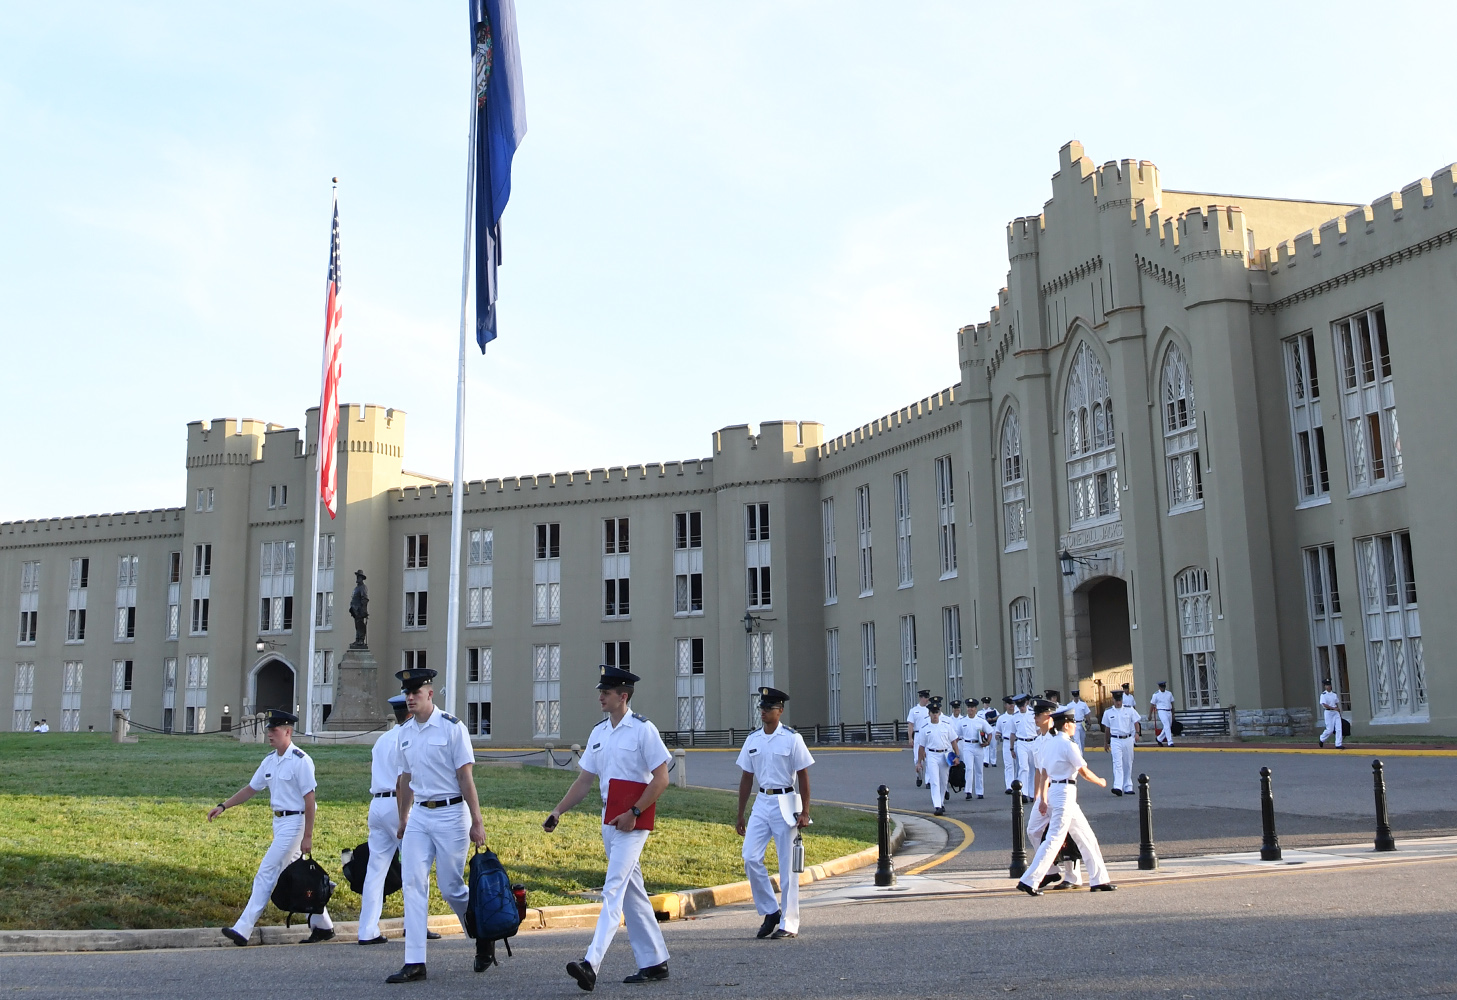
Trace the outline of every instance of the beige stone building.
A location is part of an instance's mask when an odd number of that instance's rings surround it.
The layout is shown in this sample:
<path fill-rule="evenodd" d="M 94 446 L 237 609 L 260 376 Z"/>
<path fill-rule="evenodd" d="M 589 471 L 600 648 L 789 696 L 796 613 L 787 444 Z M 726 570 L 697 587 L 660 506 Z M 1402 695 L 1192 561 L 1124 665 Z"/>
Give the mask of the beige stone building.
<path fill-rule="evenodd" d="M 625 663 L 645 678 L 634 704 L 669 731 L 751 726 L 751 690 L 764 683 L 791 691 L 790 720 L 799 726 L 901 719 L 918 686 L 959 697 L 1080 684 L 1089 701 L 1127 679 L 1144 709 L 1157 681 L 1168 680 L 1181 709 L 1224 708 L 1245 732 L 1307 730 L 1321 678 L 1333 678 L 1356 733 L 1457 735 L 1457 681 L 1440 650 L 1457 648 L 1456 624 L 1430 607 L 1457 582 L 1441 478 L 1457 468 L 1443 372 L 1456 358 L 1446 317 L 1457 305 L 1457 182 L 1451 167 L 1364 206 L 1166 190 L 1150 162 L 1093 163 L 1069 143 L 1042 212 L 1008 226 L 1009 277 L 988 320 L 957 331 L 958 384 L 831 440 L 818 424 L 771 421 L 714 432 L 711 458 L 468 483 L 464 498 L 459 682 L 449 701 L 480 740 L 503 744 L 579 739 L 600 716 L 591 687 L 599 662 Z M 0 682 L 13 690 L 12 728 L 108 729 L 113 707 L 157 728 L 212 731 L 259 707 L 302 704 L 309 606 L 318 604 L 317 704 L 331 705 L 334 665 L 353 635 L 345 608 L 356 568 L 370 577 L 372 647 L 382 666 L 444 665 L 450 485 L 403 470 L 405 414 L 378 406 L 349 406 L 341 419 L 341 514 L 322 526 L 318 599 L 309 601 L 316 409 L 301 431 L 246 419 L 188 425 L 186 505 L 164 510 L 0 524 L 0 606 L 17 626 L 14 654 L 0 662 Z"/>

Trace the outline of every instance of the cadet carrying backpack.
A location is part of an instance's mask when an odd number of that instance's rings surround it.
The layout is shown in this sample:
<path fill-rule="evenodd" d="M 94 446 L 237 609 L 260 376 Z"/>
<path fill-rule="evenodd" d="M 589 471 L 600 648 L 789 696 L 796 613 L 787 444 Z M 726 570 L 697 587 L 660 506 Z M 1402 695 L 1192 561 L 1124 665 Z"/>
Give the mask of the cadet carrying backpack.
<path fill-rule="evenodd" d="M 519 897 L 498 857 L 493 851 L 477 849 L 470 859 L 468 870 L 468 899 L 465 922 L 466 930 L 470 937 L 482 942 L 507 941 L 508 956 L 511 952 L 508 939 L 517 933 L 523 916 L 520 903 L 524 901 L 524 888 Z"/>
<path fill-rule="evenodd" d="M 357 894 L 362 894 L 370 859 L 369 842 L 365 841 L 349 852 L 349 858 L 343 863 L 342 872 L 351 890 Z M 402 876 L 400 854 L 397 849 L 386 873 L 383 886 L 382 894 L 385 898 L 401 890 L 402 884 Z"/>
<path fill-rule="evenodd" d="M 323 868 L 306 853 L 283 870 L 270 897 L 276 907 L 287 914 L 285 927 L 290 926 L 292 916 L 296 914 L 320 914 L 326 908 L 335 886 Z"/>

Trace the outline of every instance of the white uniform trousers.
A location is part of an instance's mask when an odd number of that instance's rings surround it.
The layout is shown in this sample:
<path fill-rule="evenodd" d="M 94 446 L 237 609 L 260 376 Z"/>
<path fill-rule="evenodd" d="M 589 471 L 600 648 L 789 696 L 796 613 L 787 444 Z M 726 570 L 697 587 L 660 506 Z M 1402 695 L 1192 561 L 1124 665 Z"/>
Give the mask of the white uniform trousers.
<path fill-rule="evenodd" d="M 1158 709 L 1157 715 L 1161 729 L 1161 733 L 1158 741 L 1168 746 L 1173 746 L 1173 714 L 1171 710 L 1166 710 Z"/>
<path fill-rule="evenodd" d="M 933 808 L 944 807 L 948 788 L 949 766 L 947 762 L 945 750 L 934 752 L 928 748 L 925 761 L 925 781 L 930 791 Z"/>
<path fill-rule="evenodd" d="M 368 837 L 369 859 L 361 896 L 361 903 L 358 924 L 358 940 L 363 941 L 372 940 L 380 935 L 379 920 L 382 911 L 384 881 L 401 841 L 397 837 L 399 823 L 397 800 L 393 797 L 371 799 L 368 817 Z"/>
<path fill-rule="evenodd" d="M 1133 767 L 1134 738 L 1130 736 L 1125 738 L 1112 737 L 1110 741 L 1110 753 L 1113 765 L 1113 787 L 1120 789 L 1126 793 L 1132 793 L 1134 789 L 1132 773 Z"/>
<path fill-rule="evenodd" d="M 463 930 L 468 891 L 463 874 L 469 841 L 470 815 L 464 803 L 432 809 L 416 806 L 411 810 L 401 846 L 402 862 L 402 889 L 404 898 L 405 964 L 425 963 L 428 927 L 429 875 L 431 864 L 435 863 L 436 883 L 441 896 L 461 920 Z"/>
<path fill-rule="evenodd" d="M 797 827 L 784 821 L 776 796 L 758 793 L 746 827 L 742 853 L 757 912 L 763 918 L 777 911 L 781 914 L 779 927 L 788 932 L 797 934 L 799 927 L 799 875 L 791 871 L 792 846 Z M 765 861 L 767 846 L 772 836 L 779 861 L 780 896 L 776 897 Z"/>
<path fill-rule="evenodd" d="M 1339 711 L 1327 710 L 1325 714 L 1325 728 L 1319 738 L 1322 743 L 1334 733 L 1335 745 L 1339 749 L 1343 744 L 1343 733 L 1342 716 Z"/>
<path fill-rule="evenodd" d="M 1021 878 L 1022 883 L 1036 888 L 1051 868 L 1065 838 L 1071 835 L 1088 867 L 1089 879 L 1093 886 L 1110 882 L 1110 875 L 1104 863 L 1099 846 L 1085 817 L 1077 803 L 1076 785 L 1053 783 L 1048 788 L 1049 811 L 1047 832 L 1035 854 L 1031 866 Z"/>
<path fill-rule="evenodd" d="M 1013 781 L 1018 778 L 1017 766 L 1014 760 L 1013 748 L 1016 744 L 1012 738 L 1005 738 L 1001 751 L 1004 776 L 1005 788 L 1010 790 Z"/>
<path fill-rule="evenodd" d="M 984 756 L 983 761 L 984 765 L 988 767 L 995 767 L 998 761 L 997 739 L 994 735 L 983 751 Z"/>
<path fill-rule="evenodd" d="M 1081 752 L 1085 753 L 1086 749 L 1086 726 L 1084 722 L 1077 722 L 1075 730 L 1075 740 Z"/>
<path fill-rule="evenodd" d="M 1023 795 L 1031 796 L 1034 790 L 1032 783 L 1033 774 L 1031 764 L 1031 740 L 1019 739 L 1016 744 L 1017 752 L 1017 777 L 1022 783 Z"/>
<path fill-rule="evenodd" d="M 594 969 L 600 971 L 602 961 L 620 923 L 625 920 L 629 940 L 639 969 L 667 962 L 669 955 L 643 882 L 639 859 L 649 834 L 648 830 L 636 830 L 624 833 L 605 823 L 602 827 L 602 836 L 608 864 L 604 881 L 602 907 L 586 957 Z"/>
<path fill-rule="evenodd" d="M 1050 824 L 1052 811 L 1050 805 L 1048 811 L 1045 815 L 1040 810 L 1038 801 L 1034 801 L 1028 808 L 1030 813 L 1026 828 L 1029 843 L 1035 843 L 1044 836 Z M 1061 866 L 1062 878 L 1066 881 L 1078 885 L 1082 884 L 1081 874 L 1076 861 L 1064 861 Z"/>
<path fill-rule="evenodd" d="M 984 770 L 981 764 L 981 748 L 977 748 L 972 754 L 963 759 L 967 772 L 967 781 L 966 792 L 979 796 L 984 795 Z"/>
<path fill-rule="evenodd" d="M 300 848 L 304 827 L 304 817 L 301 813 L 282 817 L 275 816 L 273 822 L 273 840 L 258 869 L 249 901 L 243 913 L 232 928 L 244 938 L 248 938 L 268 903 L 282 870 L 302 855 Z M 329 930 L 334 926 L 326 910 L 320 914 L 309 916 L 309 926 Z"/>

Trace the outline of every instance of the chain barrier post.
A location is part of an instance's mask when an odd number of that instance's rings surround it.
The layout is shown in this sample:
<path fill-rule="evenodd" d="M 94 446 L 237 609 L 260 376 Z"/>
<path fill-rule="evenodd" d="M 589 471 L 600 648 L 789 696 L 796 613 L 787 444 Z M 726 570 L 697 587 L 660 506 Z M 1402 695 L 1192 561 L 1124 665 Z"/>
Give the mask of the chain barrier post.
<path fill-rule="evenodd" d="M 1283 859 L 1276 831 L 1272 785 L 1272 770 L 1268 767 L 1262 767 L 1260 771 L 1261 783 L 1261 803 L 1263 830 L 1263 840 L 1260 852 L 1261 859 L 1267 861 L 1275 861 Z"/>
<path fill-rule="evenodd" d="M 890 819 L 888 809 L 889 788 L 883 784 L 877 789 L 878 803 L 877 807 L 878 827 L 878 857 L 874 883 L 878 887 L 887 887 L 896 884 L 896 875 L 890 853 Z"/>
<path fill-rule="evenodd" d="M 1383 763 L 1379 758 L 1372 762 L 1376 817 L 1376 833 L 1374 850 L 1378 852 L 1391 852 L 1397 849 L 1389 821 Z"/>

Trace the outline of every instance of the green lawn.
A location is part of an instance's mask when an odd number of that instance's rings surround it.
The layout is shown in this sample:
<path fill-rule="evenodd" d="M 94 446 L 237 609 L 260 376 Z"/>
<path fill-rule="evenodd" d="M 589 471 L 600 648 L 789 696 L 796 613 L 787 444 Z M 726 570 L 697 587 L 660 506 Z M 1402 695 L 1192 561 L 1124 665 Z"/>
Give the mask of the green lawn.
<path fill-rule="evenodd" d="M 19 734 L 0 734 L 0 844 L 0 929 L 44 929 L 219 926 L 232 923 L 247 901 L 257 863 L 271 838 L 271 817 L 264 794 L 207 825 L 205 812 L 246 782 L 269 747 L 219 736 L 141 736 L 135 745 L 114 745 L 106 734 Z M 571 894 L 600 886 L 605 865 L 593 797 L 565 817 L 557 832 L 547 837 L 538 825 L 572 780 L 572 773 L 478 765 L 476 773 L 489 845 L 498 852 L 514 880 L 526 884 L 531 906 L 584 901 Z M 670 787 L 659 804 L 657 827 L 641 863 L 650 893 L 742 880 L 741 842 L 732 829 L 735 801 L 732 793 Z M 306 748 L 316 762 L 319 807 L 313 853 L 339 883 L 330 911 L 338 920 L 357 917 L 359 900 L 340 876 L 340 852 L 367 838 L 369 747 L 317 745 Z M 813 864 L 870 846 L 876 839 L 873 815 L 818 805 L 812 834 L 806 837 L 807 862 Z M 385 916 L 401 916 L 401 896 L 386 899 Z M 270 905 L 262 922 L 280 923 L 283 916 Z M 432 912 L 449 912 L 432 887 Z"/>

